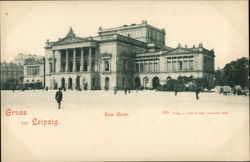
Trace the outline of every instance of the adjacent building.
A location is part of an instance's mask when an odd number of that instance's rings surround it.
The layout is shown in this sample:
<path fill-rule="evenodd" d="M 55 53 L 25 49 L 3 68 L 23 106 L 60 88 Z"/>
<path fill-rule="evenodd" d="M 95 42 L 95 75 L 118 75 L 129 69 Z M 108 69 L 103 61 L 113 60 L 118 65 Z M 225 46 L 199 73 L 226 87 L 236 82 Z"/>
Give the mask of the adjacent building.
<path fill-rule="evenodd" d="M 44 88 L 44 75 L 45 69 L 44 62 L 44 58 L 40 58 L 42 59 L 34 59 L 29 61 L 24 64 L 24 77 L 23 82 L 25 90 L 26 89 L 34 89 L 32 88 L 39 89 Z"/>
<path fill-rule="evenodd" d="M 98 36 L 84 38 L 76 36 L 71 27 L 66 37 L 54 41 L 47 40 L 45 48 L 45 85 L 51 89 L 55 89 L 59 87 L 70 89 L 112 89 L 116 87 L 119 89 L 140 87 L 149 88 L 155 88 L 160 84 L 165 84 L 168 78 L 176 78 L 179 76 L 185 76 L 197 78 L 206 78 L 211 83 L 213 78 L 214 66 L 214 50 L 205 49 L 201 43 L 196 47 L 189 48 L 180 44 L 176 48 L 172 48 L 165 45 L 166 33 L 164 29 L 159 29 L 147 23 L 148 22 L 143 20 L 141 24 L 124 25 L 120 27 L 104 29 L 100 27 L 98 31 Z"/>
<path fill-rule="evenodd" d="M 43 56 L 41 56 L 33 54 L 26 54 L 20 53 L 11 61 L 14 63 L 23 65 L 27 62 L 26 61 L 34 60 L 38 60 L 43 58 Z"/>
<path fill-rule="evenodd" d="M 19 89 L 22 85 L 23 75 L 23 66 L 19 64 L 17 64 L 10 62 L 11 63 L 2 62 L 1 65 L 1 90 L 15 89 Z"/>

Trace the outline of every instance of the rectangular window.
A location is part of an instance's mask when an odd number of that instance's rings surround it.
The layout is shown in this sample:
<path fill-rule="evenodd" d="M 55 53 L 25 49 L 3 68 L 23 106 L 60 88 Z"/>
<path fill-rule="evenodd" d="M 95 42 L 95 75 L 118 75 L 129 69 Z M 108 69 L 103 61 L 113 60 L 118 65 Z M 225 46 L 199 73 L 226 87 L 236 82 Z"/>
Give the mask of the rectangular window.
<path fill-rule="evenodd" d="M 160 70 L 159 61 L 160 60 L 154 60 L 154 66 L 155 64 L 154 68 L 155 66 L 155 71 L 159 71 Z"/>
<path fill-rule="evenodd" d="M 52 73 L 53 71 L 53 65 L 51 61 L 49 64 L 49 72 Z"/>
<path fill-rule="evenodd" d="M 83 62 L 83 71 L 87 71 L 88 63 L 88 59 L 87 54 L 85 57 L 84 55 Z"/>
<path fill-rule="evenodd" d="M 187 70 L 187 62 L 188 61 L 184 60 L 183 65 L 183 70 Z"/>
<path fill-rule="evenodd" d="M 189 58 L 185 57 L 183 59 L 183 70 L 188 70 L 188 59 Z"/>
<path fill-rule="evenodd" d="M 65 72 L 65 63 L 62 63 L 61 68 L 61 72 Z"/>
<path fill-rule="evenodd" d="M 149 66 L 148 61 L 145 61 L 145 67 L 144 71 L 148 71 L 149 69 L 148 70 Z"/>
<path fill-rule="evenodd" d="M 173 63 L 172 68 L 172 70 L 175 70 L 173 71 L 177 70 L 177 62 L 175 61 L 171 62 Z"/>
<path fill-rule="evenodd" d="M 168 61 L 167 64 L 167 70 L 170 71 L 172 70 L 171 63 L 171 61 Z"/>
<path fill-rule="evenodd" d="M 150 60 L 149 63 L 149 71 L 154 71 L 154 65 L 153 62 L 154 64 L 153 60 Z"/>
<path fill-rule="evenodd" d="M 96 57 L 95 53 L 92 53 L 92 55 L 91 60 L 92 58 L 91 62 L 92 60 L 91 64 L 92 68 L 91 66 L 91 70 L 96 70 L 94 69 L 95 67 L 96 61 Z"/>
<path fill-rule="evenodd" d="M 194 61 L 192 60 L 190 60 L 189 70 L 190 68 L 190 70 L 194 70 Z"/>
<path fill-rule="evenodd" d="M 189 58 L 189 70 L 194 70 L 194 57 L 192 56 L 190 57 Z"/>
<path fill-rule="evenodd" d="M 127 60 L 124 60 L 123 63 L 123 71 L 126 71 L 127 69 Z"/>
<path fill-rule="evenodd" d="M 139 72 L 139 63 L 136 63 L 136 72 Z"/>
<path fill-rule="evenodd" d="M 178 61 L 178 70 L 182 70 L 182 61 Z"/>
<path fill-rule="evenodd" d="M 104 71 L 109 72 L 110 70 L 110 64 L 109 60 L 105 60 L 104 63 Z"/>
<path fill-rule="evenodd" d="M 140 63 L 140 71 L 143 72 L 144 70 L 144 68 L 143 63 Z"/>

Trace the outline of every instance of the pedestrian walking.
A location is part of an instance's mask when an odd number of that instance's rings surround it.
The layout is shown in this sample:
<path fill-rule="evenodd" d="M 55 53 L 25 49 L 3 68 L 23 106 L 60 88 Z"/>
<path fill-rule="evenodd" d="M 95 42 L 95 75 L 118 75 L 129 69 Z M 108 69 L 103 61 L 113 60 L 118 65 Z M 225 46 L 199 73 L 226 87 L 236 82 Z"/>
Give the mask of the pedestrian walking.
<path fill-rule="evenodd" d="M 201 92 L 201 88 L 200 87 L 196 87 L 195 94 L 196 92 L 196 99 L 199 100 L 199 93 Z"/>
<path fill-rule="evenodd" d="M 124 91 L 126 95 L 127 93 L 127 88 L 125 86 Z"/>
<path fill-rule="evenodd" d="M 114 93 L 116 96 L 117 91 L 117 87 L 115 85 L 114 89 Z"/>
<path fill-rule="evenodd" d="M 175 96 L 177 96 L 178 90 L 178 88 L 176 86 L 174 90 L 175 92 Z"/>
<path fill-rule="evenodd" d="M 61 102 L 63 97 L 63 95 L 60 87 L 56 93 L 55 98 L 58 104 L 58 108 L 59 110 L 61 106 Z"/>

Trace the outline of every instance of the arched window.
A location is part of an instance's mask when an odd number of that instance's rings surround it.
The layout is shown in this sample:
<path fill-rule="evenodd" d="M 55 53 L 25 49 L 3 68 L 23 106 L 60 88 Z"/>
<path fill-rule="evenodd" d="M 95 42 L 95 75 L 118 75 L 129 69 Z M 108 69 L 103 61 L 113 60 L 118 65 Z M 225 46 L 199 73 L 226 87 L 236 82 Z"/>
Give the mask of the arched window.
<path fill-rule="evenodd" d="M 109 62 L 107 59 L 104 64 L 105 66 L 105 71 L 110 71 L 110 67 Z"/>
<path fill-rule="evenodd" d="M 109 78 L 107 76 L 105 79 L 105 88 L 104 86 L 105 90 L 107 90 L 109 89 Z"/>

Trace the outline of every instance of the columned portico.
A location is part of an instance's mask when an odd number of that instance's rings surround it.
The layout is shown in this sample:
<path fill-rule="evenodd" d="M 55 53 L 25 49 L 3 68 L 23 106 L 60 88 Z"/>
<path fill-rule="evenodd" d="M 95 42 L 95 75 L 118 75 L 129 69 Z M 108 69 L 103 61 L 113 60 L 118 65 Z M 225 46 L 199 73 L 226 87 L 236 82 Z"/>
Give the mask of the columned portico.
<path fill-rule="evenodd" d="M 93 49 L 92 47 L 83 47 L 79 48 L 71 48 L 56 50 L 53 51 L 53 58 L 51 59 L 53 66 L 52 72 L 58 72 L 56 73 L 63 72 L 85 72 L 83 71 L 90 72 L 94 71 L 97 72 L 98 70 L 98 53 L 96 49 L 97 48 Z M 85 55 L 85 51 L 87 51 L 87 55 Z"/>

